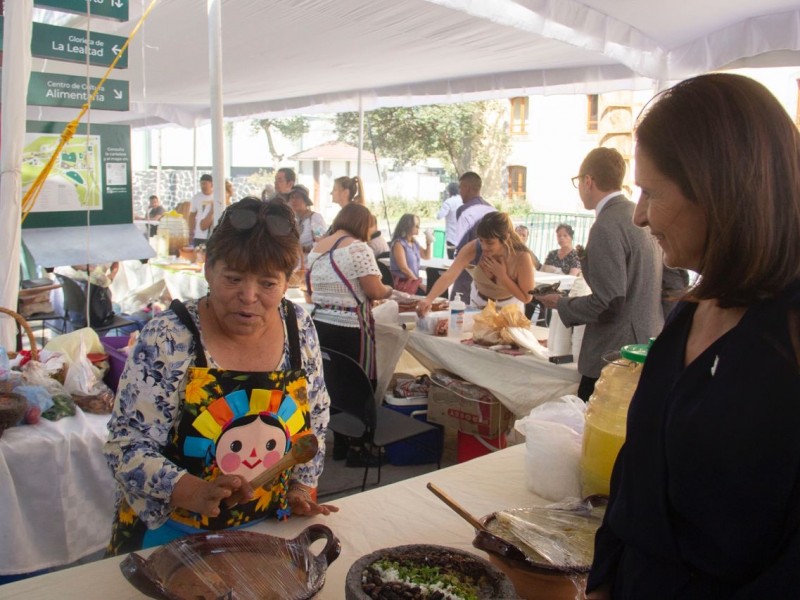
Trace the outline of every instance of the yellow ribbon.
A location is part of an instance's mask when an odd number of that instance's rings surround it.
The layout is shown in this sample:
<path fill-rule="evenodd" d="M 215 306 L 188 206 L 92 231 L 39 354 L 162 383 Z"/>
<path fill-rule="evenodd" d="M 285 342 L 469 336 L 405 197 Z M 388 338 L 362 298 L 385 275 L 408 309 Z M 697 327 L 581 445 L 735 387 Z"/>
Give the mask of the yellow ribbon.
<path fill-rule="evenodd" d="M 66 125 L 60 137 L 59 143 L 49 160 L 23 197 L 21 204 L 21 221 L 22 223 L 33 208 L 44 184 L 53 166 L 66 143 L 70 141 L 76 132 L 80 122 L 90 107 L 96 96 L 120 59 L 125 54 L 131 41 L 139 30 L 158 0 L 152 0 L 118 53 L 95 88 L 87 101 L 82 107 L 77 117 Z"/>

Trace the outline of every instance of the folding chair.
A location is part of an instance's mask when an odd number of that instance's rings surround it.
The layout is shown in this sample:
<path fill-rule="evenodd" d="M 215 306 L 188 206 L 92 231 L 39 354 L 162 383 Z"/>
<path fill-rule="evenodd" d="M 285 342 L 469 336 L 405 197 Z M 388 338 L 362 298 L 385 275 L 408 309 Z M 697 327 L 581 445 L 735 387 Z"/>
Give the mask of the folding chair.
<path fill-rule="evenodd" d="M 67 276 L 55 274 L 62 286 L 64 302 L 64 313 L 70 331 L 82 328 L 87 326 L 86 315 L 86 291 L 79 283 Z M 109 322 L 102 325 L 88 325 L 98 333 L 98 335 L 117 329 L 130 326 L 139 327 L 137 321 L 114 314 L 113 319 Z M 92 284 L 86 283 L 91 294 Z"/>
<path fill-rule="evenodd" d="M 322 348 L 321 352 L 323 360 L 324 380 L 331 399 L 331 407 L 339 411 L 331 416 L 328 427 L 332 431 L 351 438 L 359 439 L 370 454 L 373 447 L 378 449 L 378 478 L 376 484 L 380 485 L 382 449 L 386 446 L 396 442 L 413 438 L 432 431 L 439 432 L 437 427 L 377 404 L 370 380 L 359 364 L 348 356 L 334 350 Z M 371 460 L 366 460 L 361 490 L 365 490 Z M 437 469 L 441 464 L 441 453 L 437 457 Z"/>

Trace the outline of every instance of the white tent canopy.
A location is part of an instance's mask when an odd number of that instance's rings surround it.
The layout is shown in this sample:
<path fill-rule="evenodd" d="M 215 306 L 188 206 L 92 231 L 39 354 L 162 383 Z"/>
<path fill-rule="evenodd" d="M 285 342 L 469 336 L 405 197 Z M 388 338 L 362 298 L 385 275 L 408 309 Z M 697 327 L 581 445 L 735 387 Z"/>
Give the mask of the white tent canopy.
<path fill-rule="evenodd" d="M 796 0 L 674 0 L 665 3 L 646 0 L 296 0 L 222 0 L 224 116 L 230 118 L 261 114 L 356 110 L 360 94 L 366 111 L 383 106 L 451 102 L 542 93 L 588 93 L 658 86 L 696 74 L 726 67 L 754 64 L 781 66 L 800 64 L 800 9 Z M 115 120 L 145 126 L 175 123 L 189 127 L 210 118 L 207 19 L 206 3 L 195 0 L 160 0 L 130 50 L 129 69 L 113 76 L 131 81 L 132 113 L 93 112 L 94 122 Z M 130 21 L 124 24 L 92 17 L 91 30 L 126 36 L 151 0 L 130 0 Z M 85 66 L 35 60 L 33 69 L 84 74 Z M 74 112 L 30 108 L 29 118 L 66 119 Z M 86 18 L 59 15 L 59 23 L 85 28 Z"/>

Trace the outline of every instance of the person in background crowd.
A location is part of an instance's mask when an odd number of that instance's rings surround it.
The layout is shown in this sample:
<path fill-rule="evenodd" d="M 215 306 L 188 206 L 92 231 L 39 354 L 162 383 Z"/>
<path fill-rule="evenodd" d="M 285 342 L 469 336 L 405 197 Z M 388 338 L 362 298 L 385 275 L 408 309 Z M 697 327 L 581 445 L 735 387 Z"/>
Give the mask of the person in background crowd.
<path fill-rule="evenodd" d="M 308 266 L 306 299 L 315 306 L 313 317 L 321 345 L 343 353 L 359 363 L 375 387 L 376 382 L 375 333 L 371 307 L 372 300 L 386 299 L 392 295 L 392 288 L 383 284 L 374 254 L 367 244 L 371 214 L 367 208 L 355 203 L 350 203 L 339 211 L 332 224 L 333 233 L 319 240 L 307 259 Z M 348 457 L 349 439 L 337 435 L 334 439 L 333 457 L 338 460 Z M 355 445 L 349 457 L 349 464 L 358 465 L 363 458 Z"/>
<path fill-rule="evenodd" d="M 296 184 L 296 174 L 293 169 L 286 167 L 282 167 L 276 171 L 274 180 L 275 194 L 271 199 L 279 199 L 284 202 L 288 202 L 288 195 L 292 189 Z"/>
<path fill-rule="evenodd" d="M 459 193 L 463 201 L 462 206 L 457 209 L 457 225 L 456 236 L 458 240 L 455 252 L 456 256 L 467 244 L 477 239 L 476 228 L 481 219 L 486 215 L 497 210 L 480 196 L 482 180 L 478 174 L 470 171 L 463 174 L 459 180 Z M 463 271 L 453 283 L 451 299 L 455 297 L 455 293 L 461 293 L 463 298 L 469 297 L 472 280 L 468 274 Z"/>
<path fill-rule="evenodd" d="M 391 240 L 390 269 L 393 279 L 393 288 L 411 294 L 425 293 L 425 288 L 419 275 L 420 263 L 421 258 L 430 259 L 432 255 L 433 235 L 431 231 L 425 231 L 426 245 L 423 250 L 415 238 L 419 234 L 420 220 L 416 215 L 406 213 L 399 219 Z"/>
<path fill-rule="evenodd" d="M 190 210 L 188 219 L 189 233 L 190 238 L 189 243 L 190 246 L 205 244 L 209 236 L 213 218 L 209 221 L 208 216 L 213 214 L 213 179 L 211 175 L 206 173 L 201 176 L 200 181 L 200 191 L 191 198 L 190 205 Z"/>
<path fill-rule="evenodd" d="M 580 274 L 581 268 L 580 259 L 576 250 L 573 246 L 574 230 L 570 225 L 561 223 L 557 226 L 556 231 L 559 248 L 555 249 L 548 253 L 544 265 L 541 270 L 548 272 L 576 275 Z"/>
<path fill-rule="evenodd" d="M 635 131 L 635 180 L 642 192 L 633 219 L 659 241 L 667 266 L 699 272 L 700 278 L 674 310 L 649 351 L 628 412 L 627 436 L 612 473 L 610 503 L 596 536 L 594 558 L 587 584 L 587 599 L 596 600 L 623 598 L 796 599 L 800 586 L 800 401 L 800 133 L 782 105 L 762 84 L 737 74 L 715 73 L 691 78 L 659 94 L 644 112 Z M 590 272 L 594 255 L 589 248 Z"/>
<path fill-rule="evenodd" d="M 337 204 L 342 208 L 350 203 L 355 203 L 364 206 L 366 206 L 362 180 L 358 176 L 350 177 L 343 176 L 335 179 L 332 191 L 331 190 L 332 201 Z"/>
<path fill-rule="evenodd" d="M 275 186 L 271 183 L 267 183 L 262 191 L 261 196 L 262 201 L 267 201 L 271 199 L 275 194 Z"/>
<path fill-rule="evenodd" d="M 370 237 L 367 243 L 370 247 L 377 258 L 388 257 L 390 252 L 389 244 L 383 236 L 381 231 L 378 227 L 378 222 L 376 217 L 374 214 L 370 214 L 370 227 L 369 229 Z"/>
<path fill-rule="evenodd" d="M 454 262 L 435 282 L 424 299 L 418 302 L 416 310 L 419 316 L 425 316 L 430 310 L 432 302 L 453 283 L 464 270 L 469 270 L 472 282 L 469 304 L 482 309 L 491 298 L 499 308 L 508 304 L 519 304 L 522 313 L 524 304 L 532 300 L 530 292 L 535 285 L 532 253 L 522 242 L 514 230 L 512 221 L 507 213 L 495 211 L 483 217 L 477 227 L 477 239 L 469 243 L 457 254 Z"/>
<path fill-rule="evenodd" d="M 162 205 L 158 196 L 154 194 L 149 197 L 149 208 L 146 217 L 147 220 L 154 221 L 160 221 L 166 211 Z M 149 237 L 157 236 L 158 224 L 148 224 Z"/>
<path fill-rule="evenodd" d="M 577 369 L 582 376 L 577 395 L 587 402 L 604 365 L 603 355 L 628 344 L 645 343 L 659 332 L 664 324 L 660 303 L 662 272 L 661 254 L 649 233 L 633 224 L 634 204 L 621 193 L 626 167 L 624 159 L 616 149 L 600 147 L 589 152 L 582 163 L 578 175 L 572 179 L 586 210 L 596 210 L 597 216 L 591 228 L 586 246 L 586 257 L 581 266 L 586 282 L 592 290 L 592 294 L 576 297 L 564 297 L 558 294 L 535 296 L 546 308 L 558 310 L 558 316 L 566 327 L 586 324 Z"/>
<path fill-rule="evenodd" d="M 313 202 L 310 198 L 307 188 L 301 185 L 297 185 L 288 193 L 289 204 L 293 211 L 297 219 L 300 232 L 300 241 L 302 253 L 302 260 L 301 267 L 305 266 L 307 257 L 313 248 L 314 244 L 323 236 L 327 228 L 323 216 L 313 210 Z"/>
<path fill-rule="evenodd" d="M 264 203 L 258 198 L 246 197 L 226 210 L 208 242 L 205 269 L 210 292 L 203 300 L 176 303 L 150 321 L 141 334 L 126 363 L 119 384 L 104 453 L 118 485 L 116 512 L 108 554 L 115 555 L 164 543 L 187 534 L 245 526 L 275 516 L 330 514 L 338 508 L 315 503 L 314 492 L 323 467 L 330 400 L 324 382 L 318 338 L 308 313 L 283 297 L 300 252 L 294 215 L 283 203 Z M 279 460 L 301 435 L 316 435 L 320 449 L 311 462 L 297 466 L 263 487 L 253 489 L 249 482 Z"/>
<path fill-rule="evenodd" d="M 441 207 L 437 214 L 437 219 L 445 219 L 446 232 L 445 237 L 446 241 L 448 258 L 453 259 L 456 246 L 459 241 L 456 236 L 457 230 L 457 210 L 462 204 L 462 199 L 459 193 L 459 184 L 455 182 L 450 182 L 447 186 L 445 193 L 446 197 L 443 202 Z"/>
<path fill-rule="evenodd" d="M 515 227 L 515 231 L 524 245 L 529 248 L 528 242 L 529 238 L 529 230 L 527 226 L 523 225 L 518 225 Z M 534 266 L 536 270 L 541 270 L 542 264 L 533 252 L 532 253 L 534 262 Z"/>

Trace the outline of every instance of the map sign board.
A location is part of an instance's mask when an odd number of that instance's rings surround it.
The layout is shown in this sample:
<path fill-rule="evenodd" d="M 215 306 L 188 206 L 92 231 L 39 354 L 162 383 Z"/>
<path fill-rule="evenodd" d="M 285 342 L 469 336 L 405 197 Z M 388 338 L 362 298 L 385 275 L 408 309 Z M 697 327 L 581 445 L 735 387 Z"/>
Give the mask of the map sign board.
<path fill-rule="evenodd" d="M 120 51 L 127 38 L 121 36 L 92 32 L 87 36 L 85 30 L 33 22 L 31 49 L 32 56 L 69 62 L 86 63 L 88 53 L 89 65 L 109 66 Z M 117 64 L 116 68 L 127 69 L 127 51 Z M 0 50 L 2 50 L 3 36 L 3 17 L 0 15 Z"/>
<path fill-rule="evenodd" d="M 120 125 L 92 124 L 87 130 L 87 124 L 80 124 L 74 137 L 62 148 L 31 212 L 23 224 L 24 228 L 86 225 L 88 213 L 90 225 L 132 223 L 130 127 Z M 22 167 L 22 189 L 25 194 L 48 162 L 58 144 L 66 123 L 43 122 L 27 121 Z"/>
<path fill-rule="evenodd" d="M 94 17 L 99 17 L 111 19 L 119 21 L 127 21 L 129 17 L 128 6 L 129 0 L 90 0 L 88 3 L 87 0 L 34 0 L 34 6 L 79 14 L 90 14 Z"/>

